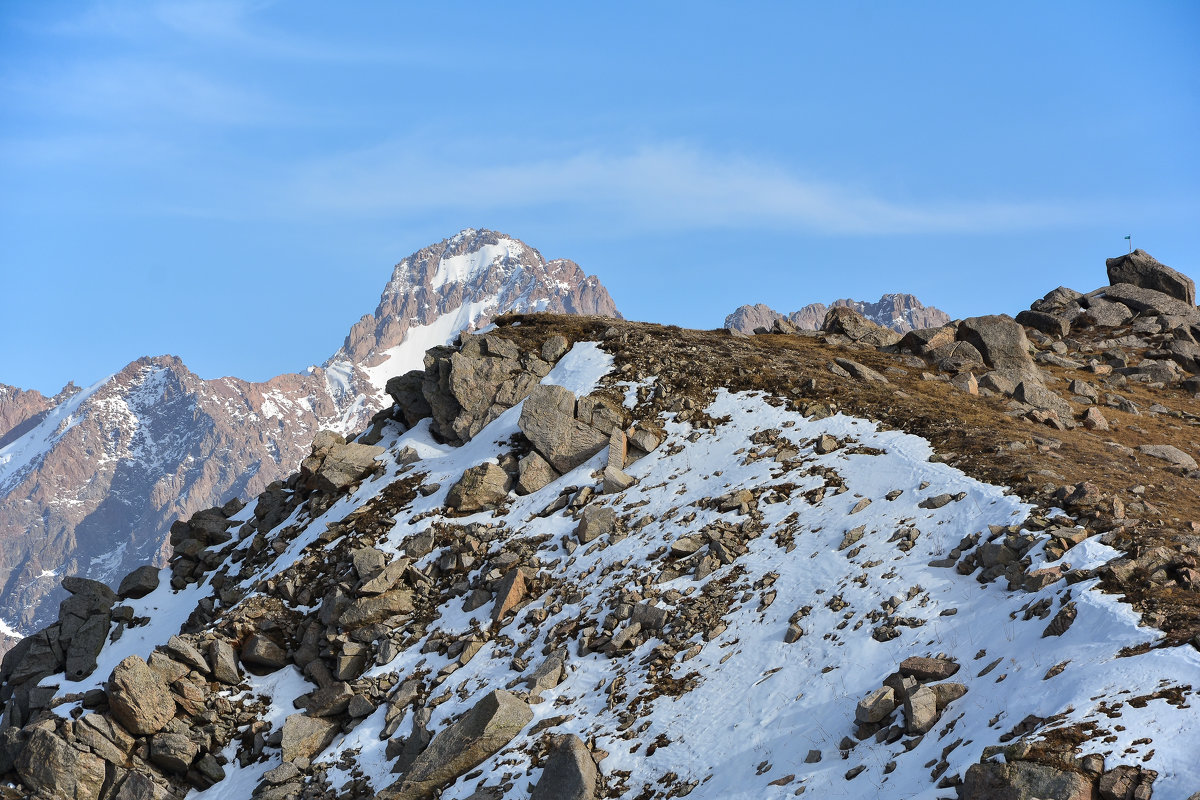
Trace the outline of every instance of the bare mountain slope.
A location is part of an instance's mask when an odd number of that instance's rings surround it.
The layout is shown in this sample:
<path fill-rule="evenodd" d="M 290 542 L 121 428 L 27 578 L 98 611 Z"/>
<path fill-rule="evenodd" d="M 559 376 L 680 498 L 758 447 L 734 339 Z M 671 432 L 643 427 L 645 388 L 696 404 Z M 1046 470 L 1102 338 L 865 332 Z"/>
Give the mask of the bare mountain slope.
<path fill-rule="evenodd" d="M 76 574 L 111 582 L 139 564 L 162 564 L 170 521 L 240 495 L 254 495 L 295 470 L 317 430 L 358 431 L 384 406 L 383 383 L 392 374 L 421 366 L 426 348 L 450 341 L 461 330 L 483 326 L 496 314 L 512 310 L 619 315 L 604 286 L 569 260 L 545 261 L 537 250 L 497 232 L 465 230 L 452 238 L 423 249 L 396 265 L 375 312 L 354 324 L 341 349 L 322 366 L 256 383 L 233 378 L 200 379 L 175 356 L 142 358 L 84 390 L 67 389 L 51 401 L 37 393 L 0 387 L 0 417 L 9 431 L 0 450 L 0 653 L 13 641 L 4 631 L 29 631 L 45 623 L 65 594 L 57 585 L 62 574 Z"/>

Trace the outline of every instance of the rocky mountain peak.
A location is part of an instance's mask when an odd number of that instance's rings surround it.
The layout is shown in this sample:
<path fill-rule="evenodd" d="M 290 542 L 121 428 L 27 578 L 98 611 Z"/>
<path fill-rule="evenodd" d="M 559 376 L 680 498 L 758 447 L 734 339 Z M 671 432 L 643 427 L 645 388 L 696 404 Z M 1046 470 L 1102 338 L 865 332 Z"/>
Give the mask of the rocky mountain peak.
<path fill-rule="evenodd" d="M 611 298 L 599 281 L 568 260 L 546 261 L 535 248 L 496 231 L 468 229 L 410 255 L 395 266 L 375 311 L 354 325 L 340 350 L 322 366 L 256 383 L 228 376 L 207 381 L 192 373 L 177 355 L 143 356 L 83 390 L 71 383 L 53 398 L 0 385 L 0 630 L 29 630 L 44 621 L 64 595 L 57 582 L 64 570 L 109 583 L 135 565 L 162 563 L 171 521 L 240 494 L 256 494 L 293 471 L 306 455 L 313 436 L 323 428 L 351 434 L 361 431 L 389 401 L 382 389 L 388 378 L 421 366 L 426 349 L 453 341 L 460 331 L 482 327 L 497 313 L 544 310 L 620 317 Z M 7 648 L 5 636 L 0 635 L 0 653 Z"/>
<path fill-rule="evenodd" d="M 951 321 L 949 315 L 937 308 L 923 305 L 914 295 L 902 293 L 883 294 L 875 303 L 850 299 L 838 299 L 827 305 L 820 303 L 809 304 L 794 312 L 781 313 L 763 304 L 741 306 L 726 318 L 724 327 L 751 335 L 758 328 L 770 329 L 776 320 L 783 320 L 799 330 L 819 330 L 830 308 L 839 307 L 851 308 L 871 322 L 901 333 L 921 328 L 934 327 Z"/>

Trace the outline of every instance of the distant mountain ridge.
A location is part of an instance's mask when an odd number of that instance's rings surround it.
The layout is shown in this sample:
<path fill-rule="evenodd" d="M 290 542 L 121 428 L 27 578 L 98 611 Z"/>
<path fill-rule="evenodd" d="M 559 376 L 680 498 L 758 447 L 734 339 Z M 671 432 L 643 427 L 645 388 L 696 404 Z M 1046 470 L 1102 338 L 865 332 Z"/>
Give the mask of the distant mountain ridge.
<path fill-rule="evenodd" d="M 783 319 L 803 330 L 819 330 L 830 307 L 850 307 L 872 322 L 902 333 L 923 328 L 936 327 L 951 322 L 951 317 L 945 312 L 931 306 L 925 306 L 913 294 L 891 293 L 883 296 L 875 303 L 846 299 L 835 300 L 828 306 L 822 303 L 809 304 L 796 311 L 787 314 L 776 311 L 765 304 L 743 305 L 726 317 L 724 327 L 751 335 L 759 327 L 770 328 L 775 319 Z"/>
<path fill-rule="evenodd" d="M 80 574 L 109 583 L 138 565 L 164 562 L 170 523 L 236 496 L 254 495 L 295 470 L 319 429 L 358 432 L 386 405 L 382 387 L 388 378 L 421 366 L 425 351 L 508 311 L 548 311 L 620 316 L 604 285 L 569 260 L 546 261 L 536 249 L 495 231 L 470 229 L 414 253 L 395 266 L 374 314 L 365 316 L 352 327 L 341 348 L 322 366 L 256 383 L 235 378 L 201 379 L 176 356 L 143 357 L 82 390 L 71 384 L 53 398 L 0 384 L 0 653 L 12 644 L 14 631 L 29 631 L 51 617 L 64 593 L 58 586 L 62 574 Z"/>

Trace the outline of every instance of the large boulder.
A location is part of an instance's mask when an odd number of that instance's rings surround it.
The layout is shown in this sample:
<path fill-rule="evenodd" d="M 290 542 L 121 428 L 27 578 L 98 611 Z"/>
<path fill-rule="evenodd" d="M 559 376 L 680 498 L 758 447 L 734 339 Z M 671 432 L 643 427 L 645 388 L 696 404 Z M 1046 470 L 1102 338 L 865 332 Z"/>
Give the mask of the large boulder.
<path fill-rule="evenodd" d="M 514 694 L 505 690 L 495 690 L 486 696 L 461 718 L 435 736 L 424 751 L 415 760 L 400 783 L 379 794 L 382 800 L 428 800 L 441 788 L 477 766 L 508 744 L 534 717 L 532 709 Z"/>
<path fill-rule="evenodd" d="M 902 334 L 868 320 L 852 308 L 841 306 L 836 306 L 828 310 L 822 323 L 821 330 L 830 333 L 841 334 L 854 341 L 873 346 L 886 346 L 895 344 L 902 339 Z"/>
<path fill-rule="evenodd" d="M 1030 345 L 1023 326 L 1006 315 L 988 315 L 979 317 L 968 318 L 960 322 L 958 330 L 958 339 L 972 344 L 981 355 L 987 365 L 995 369 L 1010 369 L 1033 375 L 1037 375 L 1037 369 L 1030 355 Z"/>
<path fill-rule="evenodd" d="M 594 800 L 599 774 L 593 758 L 585 743 L 577 735 L 569 734 L 558 738 L 544 765 L 542 775 L 530 796 L 530 800 Z"/>
<path fill-rule="evenodd" d="M 1096 291 L 1107 301 L 1120 303 L 1135 312 L 1150 314 L 1180 316 L 1193 323 L 1200 319 L 1200 313 L 1194 305 L 1165 293 L 1131 284 L 1115 284 Z"/>
<path fill-rule="evenodd" d="M 1092 800 L 1094 787 L 1092 780 L 1084 775 L 1028 761 L 1016 761 L 1012 763 L 985 763 L 973 764 L 967 770 L 963 784 L 959 789 L 959 800 L 1034 800 L 1038 798 L 1053 798 L 1057 800 Z"/>
<path fill-rule="evenodd" d="M 375 459 L 384 453 L 384 447 L 352 443 L 331 446 L 315 474 L 314 487 L 327 492 L 341 491 L 370 474 L 375 468 Z"/>
<path fill-rule="evenodd" d="M 304 714 L 292 714 L 286 718 L 283 726 L 281 744 L 283 762 L 291 762 L 301 759 L 310 759 L 319 753 L 333 741 L 340 729 L 338 722 L 311 717 Z"/>
<path fill-rule="evenodd" d="M 152 565 L 145 565 L 135 569 L 126 576 L 119 585 L 118 596 L 123 599 L 136 599 L 144 597 L 158 588 L 160 580 L 160 570 Z"/>
<path fill-rule="evenodd" d="M 432 414 L 432 409 L 422 390 L 425 374 L 424 370 L 413 370 L 403 375 L 396 376 L 388 380 L 385 386 L 385 391 L 393 400 L 403 421 L 410 427 Z"/>
<path fill-rule="evenodd" d="M 1159 262 L 1143 250 L 1138 249 L 1130 253 L 1106 260 L 1107 272 L 1110 284 L 1130 284 L 1163 293 L 1195 307 L 1195 285 L 1191 279 L 1179 272 Z"/>
<path fill-rule="evenodd" d="M 111 714 L 125 729 L 137 736 L 154 734 L 163 729 L 174 717 L 176 704 L 168 688 L 139 655 L 131 655 L 118 664 L 114 669 L 107 683 L 107 695 Z"/>
<path fill-rule="evenodd" d="M 496 508 L 508 495 L 512 482 L 507 472 L 496 464 L 490 462 L 466 469 L 460 479 L 447 492 L 446 506 L 464 512 L 474 512 Z"/>
<path fill-rule="evenodd" d="M 608 445 L 610 432 L 602 432 L 580 421 L 575 418 L 576 396 L 569 390 L 560 386 L 539 384 L 532 389 L 524 403 L 518 425 L 539 453 L 560 473 L 565 473 L 582 463 Z"/>
<path fill-rule="evenodd" d="M 98 800 L 104 784 L 106 775 L 105 761 L 95 755 L 77 750 L 60 737 L 42 728 L 34 728 L 17 759 L 16 769 L 26 786 L 42 796 L 65 800 Z"/>

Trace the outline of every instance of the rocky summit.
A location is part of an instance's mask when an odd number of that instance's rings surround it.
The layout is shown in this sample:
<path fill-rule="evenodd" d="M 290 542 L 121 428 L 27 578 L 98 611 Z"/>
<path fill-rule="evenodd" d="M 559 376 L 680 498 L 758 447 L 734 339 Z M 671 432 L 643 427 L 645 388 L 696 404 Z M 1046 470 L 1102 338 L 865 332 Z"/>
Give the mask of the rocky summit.
<path fill-rule="evenodd" d="M 821 330 L 828 312 L 834 308 L 847 308 L 875 324 L 902 334 L 917 329 L 934 327 L 948 323 L 951 316 L 933 306 L 925 306 L 911 294 L 893 293 L 884 295 L 876 303 L 840 298 L 828 306 L 822 303 L 809 304 L 794 312 L 781 313 L 761 303 L 741 306 L 726 317 L 724 327 L 741 333 L 774 332 L 788 333 L 797 330 Z"/>
<path fill-rule="evenodd" d="M 513 311 L 549 311 L 620 316 L 604 287 L 569 260 L 546 261 L 536 249 L 495 231 L 467 229 L 396 264 L 375 312 L 354 323 L 341 348 L 323 366 L 257 383 L 233 378 L 201 379 L 174 356 L 144 357 L 82 390 L 71 383 L 53 398 L 0 385 L 0 654 L 14 643 L 19 631 L 32 631 L 54 618 L 55 606 L 67 596 L 58 584 L 61 574 L 78 574 L 114 584 L 137 564 L 164 564 L 171 550 L 166 538 L 173 520 L 242 496 L 255 496 L 295 470 L 317 431 L 359 432 L 390 401 L 383 389 L 388 378 L 421 365 L 426 349 L 451 341 L 460 331 L 484 326 L 497 314 Z"/>
<path fill-rule="evenodd" d="M 998 313 L 897 332 L 842 306 L 827 311 L 819 331 L 697 331 L 581 314 L 509 313 L 487 330 L 455 336 L 385 382 L 390 404 L 362 432 L 313 430 L 298 471 L 258 492 L 183 516 L 170 525 L 168 568 L 139 567 L 113 588 L 66 576 L 58 618 L 11 649 L 0 668 L 0 797 L 456 800 L 862 797 L 980 800 L 1200 799 L 1195 730 L 1200 726 L 1200 467 L 1200 319 L 1187 278 L 1140 255 L 1132 268 L 1109 264 L 1108 285 L 1087 293 L 1059 287 L 1014 317 Z"/>

